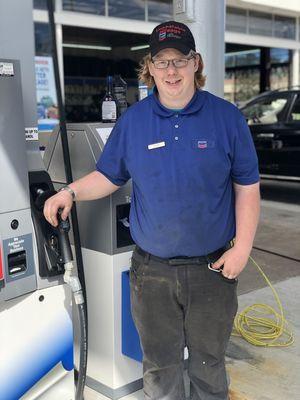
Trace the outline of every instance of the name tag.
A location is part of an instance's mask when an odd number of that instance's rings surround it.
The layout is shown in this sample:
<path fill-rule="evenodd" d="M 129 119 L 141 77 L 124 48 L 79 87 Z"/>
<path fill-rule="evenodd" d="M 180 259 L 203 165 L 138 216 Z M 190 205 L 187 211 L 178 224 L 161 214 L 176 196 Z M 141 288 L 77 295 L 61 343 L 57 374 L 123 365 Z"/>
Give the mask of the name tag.
<path fill-rule="evenodd" d="M 165 147 L 165 145 L 166 145 L 164 141 L 162 142 L 156 143 L 148 145 L 148 149 L 150 150 L 158 148 Z"/>

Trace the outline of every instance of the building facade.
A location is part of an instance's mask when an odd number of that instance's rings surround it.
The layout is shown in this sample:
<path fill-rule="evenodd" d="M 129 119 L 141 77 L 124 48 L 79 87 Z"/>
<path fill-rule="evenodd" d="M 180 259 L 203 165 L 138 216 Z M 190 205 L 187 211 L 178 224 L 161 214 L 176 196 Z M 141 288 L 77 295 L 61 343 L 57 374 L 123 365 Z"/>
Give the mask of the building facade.
<path fill-rule="evenodd" d="M 127 98 L 130 105 L 138 99 L 138 84 L 136 71 L 139 61 L 148 51 L 147 46 L 149 35 L 154 27 L 159 23 L 173 18 L 173 0 L 54 0 L 56 31 L 60 69 L 63 83 L 67 117 L 69 121 L 98 121 L 100 101 L 105 91 L 105 80 L 107 75 L 120 75 L 127 83 Z M 226 0 L 225 57 L 225 68 L 224 97 L 237 104 L 241 103 L 261 92 L 300 84 L 300 3 L 296 0 L 287 0 L 283 3 L 276 0 Z M 46 5 L 46 0 L 35 0 L 33 13 L 35 25 L 36 57 L 48 58 L 51 52 L 51 46 Z M 43 102 L 50 100 L 44 95 Z M 197 1 L 201 8 L 201 0 Z"/>

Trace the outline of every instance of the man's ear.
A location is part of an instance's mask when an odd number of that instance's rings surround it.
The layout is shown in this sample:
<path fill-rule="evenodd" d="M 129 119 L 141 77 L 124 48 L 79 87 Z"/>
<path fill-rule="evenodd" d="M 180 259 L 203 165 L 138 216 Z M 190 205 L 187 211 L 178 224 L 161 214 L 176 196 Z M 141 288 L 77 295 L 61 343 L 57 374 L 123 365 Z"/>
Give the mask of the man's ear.
<path fill-rule="evenodd" d="M 148 61 L 148 68 L 151 76 L 153 77 L 154 73 L 153 75 L 153 67 L 154 69 L 152 62 L 150 61 Z"/>
<path fill-rule="evenodd" d="M 199 70 L 202 71 L 203 69 L 203 60 L 200 54 L 198 53 L 197 52 L 195 59 L 195 72 Z"/>

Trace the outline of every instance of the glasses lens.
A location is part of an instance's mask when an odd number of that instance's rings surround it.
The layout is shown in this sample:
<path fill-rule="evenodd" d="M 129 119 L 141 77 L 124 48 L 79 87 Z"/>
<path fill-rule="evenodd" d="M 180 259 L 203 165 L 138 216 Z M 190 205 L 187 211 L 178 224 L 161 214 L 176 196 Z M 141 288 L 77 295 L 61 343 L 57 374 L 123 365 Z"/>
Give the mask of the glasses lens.
<path fill-rule="evenodd" d="M 168 67 L 168 61 L 166 60 L 155 60 L 157 61 L 153 61 L 155 68 L 160 69 L 164 69 Z"/>
<path fill-rule="evenodd" d="M 189 60 L 193 58 L 194 57 L 190 57 L 188 58 L 179 59 L 167 60 L 153 60 L 153 65 L 154 63 L 155 68 L 160 69 L 164 69 L 168 68 L 170 62 L 172 62 L 173 66 L 174 66 L 177 68 L 182 68 L 186 66 L 187 66 Z"/>
<path fill-rule="evenodd" d="M 174 62 L 175 67 L 177 68 L 181 68 L 186 66 L 188 62 L 188 59 L 175 59 Z"/>

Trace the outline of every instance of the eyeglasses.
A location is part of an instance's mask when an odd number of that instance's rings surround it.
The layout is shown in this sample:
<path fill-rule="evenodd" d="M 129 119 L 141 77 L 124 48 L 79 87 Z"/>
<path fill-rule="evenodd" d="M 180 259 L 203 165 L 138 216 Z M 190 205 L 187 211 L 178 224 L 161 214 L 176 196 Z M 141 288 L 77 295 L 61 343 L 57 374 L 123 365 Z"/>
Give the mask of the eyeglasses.
<path fill-rule="evenodd" d="M 151 60 L 154 65 L 155 68 L 158 69 L 166 69 L 169 67 L 170 63 L 176 68 L 183 68 L 187 66 L 189 60 L 195 57 L 193 56 L 191 56 L 191 57 L 179 59 L 163 60 Z"/>

